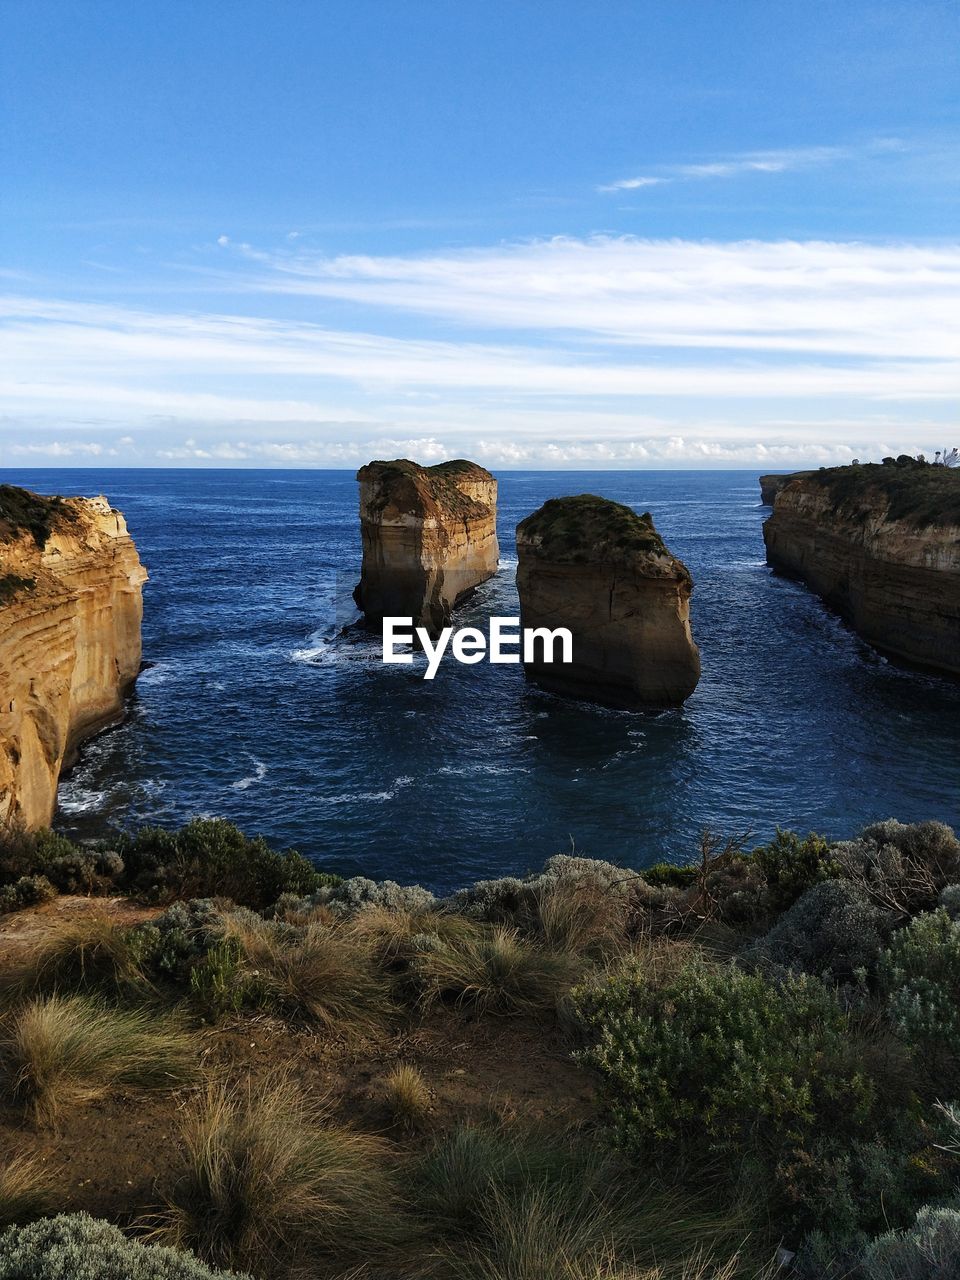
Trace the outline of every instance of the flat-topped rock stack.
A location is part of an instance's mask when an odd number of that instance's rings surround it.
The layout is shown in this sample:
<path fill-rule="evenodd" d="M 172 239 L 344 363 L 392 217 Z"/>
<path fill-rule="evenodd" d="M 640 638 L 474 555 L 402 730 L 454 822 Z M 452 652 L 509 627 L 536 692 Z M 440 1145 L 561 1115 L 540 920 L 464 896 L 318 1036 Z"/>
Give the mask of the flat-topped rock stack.
<path fill-rule="evenodd" d="M 54 815 L 59 774 L 80 741 L 120 716 L 124 697 L 140 670 L 143 568 L 121 514 L 103 498 L 44 498 L 7 484 L 0 487 L 0 825 L 13 824 L 30 829 L 49 825 Z"/>
<path fill-rule="evenodd" d="M 569 628 L 573 639 L 573 661 L 569 664 L 534 662 L 525 665 L 527 676 L 554 692 L 625 708 L 666 707 L 681 704 L 694 690 L 700 677 L 700 656 L 691 632 L 689 610 L 692 582 L 688 569 L 666 547 L 649 514 L 639 515 L 624 505 L 586 494 L 550 500 L 517 527 L 518 579 L 522 627 Z"/>
<path fill-rule="evenodd" d="M 378 627 L 386 616 L 412 617 L 414 626 L 422 626 L 434 637 L 448 623 L 454 606 L 498 570 L 499 551 L 496 528 L 497 481 L 485 468 L 466 460 L 455 460 L 428 467 L 404 460 L 370 462 L 358 471 L 363 556 L 361 578 L 353 596 L 369 627 Z"/>

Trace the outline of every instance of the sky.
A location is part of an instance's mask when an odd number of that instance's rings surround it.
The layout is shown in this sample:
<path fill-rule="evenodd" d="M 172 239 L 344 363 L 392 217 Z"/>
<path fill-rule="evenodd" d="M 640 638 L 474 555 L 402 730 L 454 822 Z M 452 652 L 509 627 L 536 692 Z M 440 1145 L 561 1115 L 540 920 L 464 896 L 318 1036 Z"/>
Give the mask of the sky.
<path fill-rule="evenodd" d="M 960 444 L 960 5 L 954 0 L 414 0 L 163 0 L 0 0 L 0 466 L 353 467 L 374 457 L 472 458 L 496 469 L 815 466 Z"/>

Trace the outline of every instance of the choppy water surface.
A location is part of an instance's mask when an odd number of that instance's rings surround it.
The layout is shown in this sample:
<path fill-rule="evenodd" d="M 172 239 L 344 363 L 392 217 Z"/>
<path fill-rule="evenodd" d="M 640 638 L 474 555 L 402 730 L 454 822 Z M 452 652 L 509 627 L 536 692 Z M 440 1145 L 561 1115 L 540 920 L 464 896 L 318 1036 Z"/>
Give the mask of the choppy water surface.
<path fill-rule="evenodd" d="M 758 484 L 755 472 L 507 473 L 500 476 L 501 571 L 461 613 L 463 624 L 516 612 L 514 527 L 549 496 L 590 491 L 653 513 L 661 534 L 694 575 L 693 625 L 704 663 L 701 684 L 683 709 L 657 714 L 622 713 L 559 700 L 526 686 L 518 667 L 443 663 L 435 682 L 421 681 L 418 668 L 381 666 L 378 643 L 341 639 L 338 625 L 354 615 L 349 596 L 360 566 L 356 485 L 351 472 L 43 471 L 8 472 L 4 478 L 44 492 L 105 493 L 123 510 L 152 579 L 145 591 L 144 655 L 153 664 L 141 677 L 126 723 L 93 741 L 61 788 L 60 826 L 86 835 L 108 824 L 179 823 L 196 814 L 219 814 L 339 869 L 448 888 L 481 876 L 521 872 L 568 848 L 640 867 L 665 856 L 684 859 L 703 825 L 768 837 L 778 825 L 845 836 L 875 817 L 938 818 L 960 825 L 960 684 L 898 668 L 869 651 L 803 587 L 773 576 L 764 563 Z"/>

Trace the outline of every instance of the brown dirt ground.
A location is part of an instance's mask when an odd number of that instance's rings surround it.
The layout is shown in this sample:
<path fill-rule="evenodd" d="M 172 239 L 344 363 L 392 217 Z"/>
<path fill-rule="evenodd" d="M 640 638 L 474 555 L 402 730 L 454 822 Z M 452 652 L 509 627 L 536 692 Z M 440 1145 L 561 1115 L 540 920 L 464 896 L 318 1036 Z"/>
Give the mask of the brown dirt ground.
<path fill-rule="evenodd" d="M 570 1046 L 556 1026 L 526 1018 L 469 1018 L 442 1009 L 374 1040 L 348 1043 L 321 1031 L 295 1027 L 262 1013 L 198 1029 L 198 1050 L 209 1068 L 232 1079 L 261 1078 L 280 1069 L 291 1072 L 311 1097 L 326 1102 L 337 1119 L 396 1141 L 398 1151 L 428 1143 L 432 1135 L 461 1119 L 499 1118 L 526 1120 L 558 1129 L 591 1125 L 596 1116 L 593 1081 L 570 1060 Z M 80 1210 L 126 1224 L 156 1207 L 177 1171 L 180 1113 L 192 1097 L 192 1089 L 165 1094 L 125 1088 L 65 1114 L 57 1131 L 35 1129 L 6 1099 L 0 1097 L 0 1151 L 34 1152 L 62 1172 L 63 1211 Z M 124 899 L 62 898 L 0 919 L 0 966 L 12 962 L 22 948 L 66 920 L 97 913 L 131 924 L 148 918 L 158 910 Z M 409 1136 L 394 1131 L 383 1098 L 383 1081 L 398 1061 L 418 1067 L 433 1094 L 430 1114 L 419 1132 Z"/>

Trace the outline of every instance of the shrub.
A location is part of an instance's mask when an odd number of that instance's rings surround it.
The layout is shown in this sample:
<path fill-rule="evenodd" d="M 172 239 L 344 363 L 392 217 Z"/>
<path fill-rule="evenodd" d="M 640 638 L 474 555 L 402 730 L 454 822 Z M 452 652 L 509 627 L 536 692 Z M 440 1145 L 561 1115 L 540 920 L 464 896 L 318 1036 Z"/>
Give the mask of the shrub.
<path fill-rule="evenodd" d="M 244 972 L 244 950 L 236 937 L 224 937 L 212 945 L 199 961 L 190 969 L 189 982 L 191 1000 L 202 1017 L 214 1023 L 226 1015 L 239 1013 L 242 1009 L 252 1007 L 263 1001 L 265 997 L 263 983 Z"/>
<path fill-rule="evenodd" d="M 789 975 L 779 982 L 732 965 L 712 966 L 693 953 L 670 972 L 651 974 L 635 961 L 574 993 L 575 1010 L 592 1042 L 576 1056 L 601 1074 L 616 1143 L 642 1160 L 683 1157 L 733 1159 L 753 1182 L 771 1179 L 780 1210 L 801 1224 L 831 1203 L 821 1184 L 830 1176 L 834 1155 L 849 1154 L 853 1144 L 879 1141 L 888 1119 L 878 1101 L 876 1083 L 863 1067 L 864 1047 L 856 1026 L 832 990 L 807 975 Z M 880 1213 L 876 1198 L 851 1209 L 856 1220 Z M 822 1138 L 810 1177 L 799 1176 L 798 1164 L 812 1168 L 805 1154 Z M 903 1136 L 907 1151 L 914 1134 Z"/>
<path fill-rule="evenodd" d="M 200 960 L 223 934 L 223 914 L 210 899 L 194 899 L 184 903 L 176 903 L 148 923 L 136 926 L 131 932 L 130 941 L 145 972 L 154 980 L 172 980 L 178 983 L 187 983 L 193 965 Z"/>
<path fill-rule="evenodd" d="M 943 1065 L 944 1058 L 960 1055 L 960 921 L 953 921 L 943 908 L 919 916 L 894 934 L 888 949 L 881 958 L 880 973 L 890 1018 L 909 1044 L 917 1047 L 930 1070 L 937 1072 Z"/>
<path fill-rule="evenodd" d="M 560 887 L 567 889 L 578 887 L 606 897 L 611 902 L 618 897 L 627 902 L 631 897 L 631 889 L 643 880 L 637 873 L 604 861 L 569 855 L 555 855 L 547 860 L 542 870 L 523 879 L 512 877 L 477 882 L 457 892 L 444 901 L 443 905 L 449 910 L 476 920 L 497 924 L 510 924 L 523 929 L 536 914 L 536 902 Z"/>
<path fill-rule="evenodd" d="M 0 1048 L 0 1061 L 11 1095 L 29 1107 L 38 1122 L 54 1122 L 65 1107 L 97 1098 L 118 1084 L 157 1088 L 170 1087 L 191 1078 L 196 1068 L 193 1041 L 172 1019 L 150 1016 L 146 1011 L 109 1009 L 83 997 L 53 995 L 30 1000 L 10 1016 Z"/>
<path fill-rule="evenodd" d="M 0 914 L 9 913 L 52 900 L 57 896 L 57 890 L 44 875 L 24 875 L 11 884 L 0 887 Z"/>
<path fill-rule="evenodd" d="M 952 830 L 943 823 L 929 822 L 907 825 L 891 819 L 866 827 L 858 838 L 834 845 L 834 856 L 842 868 L 843 875 L 862 885 L 875 904 L 896 919 L 905 920 L 918 912 L 932 908 L 944 886 L 960 879 L 960 843 Z"/>
<path fill-rule="evenodd" d="M 234 1089 L 212 1084 L 189 1116 L 184 1127 L 185 1166 L 157 1226 L 154 1236 L 179 1247 L 190 1247 L 211 1265 L 248 1268 L 259 1275 L 284 1276 L 308 1262 L 316 1268 L 318 1254 L 349 1258 L 370 1249 L 382 1253 L 399 1237 L 394 1193 L 386 1171 L 386 1151 L 382 1142 L 329 1123 L 288 1078 L 278 1078 Z"/>
<path fill-rule="evenodd" d="M 659 862 L 643 870 L 642 877 L 647 883 L 655 887 L 672 888 L 686 888 L 695 883 L 700 869 L 696 865 L 680 865 L 664 862 Z"/>
<path fill-rule="evenodd" d="M 819 1231 L 805 1240 L 796 1260 L 797 1280 L 954 1280 L 960 1273 L 960 1213 L 956 1208 L 924 1206 L 917 1213 L 914 1222 L 904 1231 L 889 1231 L 871 1241 L 863 1237 L 839 1245 Z"/>
<path fill-rule="evenodd" d="M 258 910 L 271 906 L 283 894 L 309 895 L 337 878 L 318 871 L 296 851 L 274 852 L 262 838 L 249 839 L 230 823 L 220 819 L 196 819 L 174 833 L 158 828 L 147 828 L 118 840 L 118 849 L 126 867 L 126 883 L 131 888 L 158 898 L 200 898 L 217 894 Z"/>
<path fill-rule="evenodd" d="M 551 951 L 526 941 L 514 930 L 499 926 L 486 926 L 456 937 L 433 941 L 415 958 L 415 972 L 421 984 L 423 1001 L 452 1000 L 460 1007 L 481 1013 L 490 1012 L 505 1014 L 534 1013 L 555 1010 L 558 1000 L 583 971 L 583 961 L 568 953 Z"/>
<path fill-rule="evenodd" d="M 745 952 L 745 958 L 757 963 L 770 964 L 820 977 L 836 983 L 856 981 L 858 974 L 874 974 L 883 946 L 884 919 L 860 885 L 843 881 L 827 880 L 806 890 L 778 921 L 768 933 Z"/>
<path fill-rule="evenodd" d="M 422 1074 L 417 1068 L 407 1064 L 398 1064 L 386 1079 L 384 1088 L 387 1105 L 395 1122 L 403 1127 L 411 1130 L 417 1128 L 425 1119 L 429 1111 L 431 1100 L 430 1091 Z"/>
<path fill-rule="evenodd" d="M 327 905 L 340 915 L 352 915 L 358 912 L 374 909 L 398 912 L 416 912 L 428 910 L 436 904 L 435 895 L 418 885 L 402 886 L 391 880 L 376 882 L 364 877 L 356 876 L 320 890 L 312 896 L 314 905 Z"/>
<path fill-rule="evenodd" d="M 48 1212 L 54 1201 L 55 1179 L 48 1166 L 36 1157 L 22 1155 L 9 1158 L 4 1164 L 0 1164 L 0 1230 L 14 1223 L 29 1221 Z"/>
<path fill-rule="evenodd" d="M 775 916 L 791 907 L 804 892 L 815 885 L 838 876 L 842 868 L 834 857 L 830 844 L 821 836 L 811 832 L 804 839 L 791 831 L 778 829 L 773 840 L 753 851 L 752 857 L 762 873 L 765 881 L 764 899 L 768 911 Z"/>
<path fill-rule="evenodd" d="M 218 1277 L 234 1276 L 234 1280 L 251 1280 L 232 1273 L 211 1270 L 189 1254 L 168 1248 L 145 1245 L 128 1239 L 117 1227 L 77 1212 L 41 1220 L 29 1226 L 12 1228 L 0 1236 L 0 1280 L 214 1280 Z"/>

